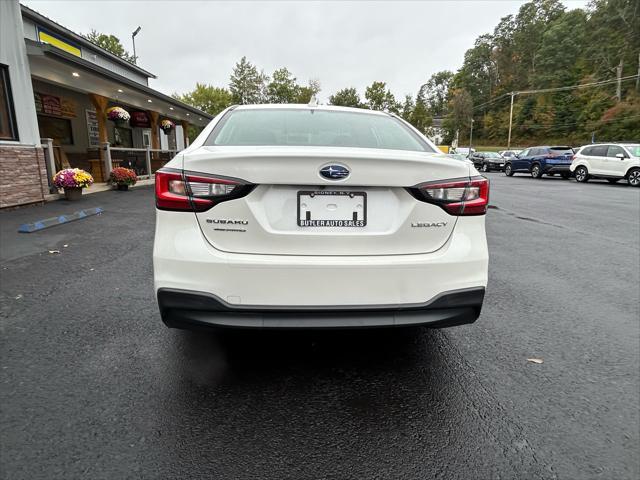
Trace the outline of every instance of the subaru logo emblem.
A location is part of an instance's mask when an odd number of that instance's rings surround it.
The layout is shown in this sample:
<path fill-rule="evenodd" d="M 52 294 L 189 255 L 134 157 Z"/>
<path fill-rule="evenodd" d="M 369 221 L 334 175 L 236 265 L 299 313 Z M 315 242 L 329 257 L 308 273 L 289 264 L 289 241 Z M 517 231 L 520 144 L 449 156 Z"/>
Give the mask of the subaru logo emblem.
<path fill-rule="evenodd" d="M 320 175 L 330 180 L 339 180 L 348 177 L 350 173 L 349 169 L 343 166 L 339 165 L 328 165 L 320 169 Z"/>

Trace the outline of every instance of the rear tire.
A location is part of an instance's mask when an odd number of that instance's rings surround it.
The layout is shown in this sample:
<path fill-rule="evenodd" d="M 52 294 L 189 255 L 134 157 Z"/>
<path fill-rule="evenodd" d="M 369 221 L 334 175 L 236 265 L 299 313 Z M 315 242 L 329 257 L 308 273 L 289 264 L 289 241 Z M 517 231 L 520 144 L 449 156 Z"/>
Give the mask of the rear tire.
<path fill-rule="evenodd" d="M 589 180 L 589 176 L 587 168 L 583 166 L 580 166 L 576 168 L 575 173 L 575 177 L 577 182 L 581 183 L 585 183 Z"/>
<path fill-rule="evenodd" d="M 543 175 L 543 171 L 540 165 L 535 163 L 532 167 L 531 171 L 531 175 L 533 178 L 540 179 Z"/>
<path fill-rule="evenodd" d="M 640 168 L 634 168 L 629 171 L 629 172 L 627 176 L 627 181 L 630 186 L 639 187 L 640 187 Z"/>
<path fill-rule="evenodd" d="M 511 177 L 514 175 L 513 168 L 512 170 L 512 166 L 509 162 L 505 167 L 505 175 Z"/>

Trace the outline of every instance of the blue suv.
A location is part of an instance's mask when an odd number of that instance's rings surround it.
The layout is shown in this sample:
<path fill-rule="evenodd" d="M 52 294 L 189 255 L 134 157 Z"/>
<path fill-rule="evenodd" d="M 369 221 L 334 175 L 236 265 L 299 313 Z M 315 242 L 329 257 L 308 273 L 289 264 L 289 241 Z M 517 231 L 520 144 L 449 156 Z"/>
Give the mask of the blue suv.
<path fill-rule="evenodd" d="M 529 148 L 521 152 L 515 157 L 511 157 L 504 166 L 506 176 L 513 176 L 514 173 L 521 172 L 529 173 L 533 178 L 540 178 L 545 174 L 549 175 L 560 174 L 564 179 L 568 179 L 571 175 L 570 167 L 574 153 L 570 146 L 538 146 Z"/>

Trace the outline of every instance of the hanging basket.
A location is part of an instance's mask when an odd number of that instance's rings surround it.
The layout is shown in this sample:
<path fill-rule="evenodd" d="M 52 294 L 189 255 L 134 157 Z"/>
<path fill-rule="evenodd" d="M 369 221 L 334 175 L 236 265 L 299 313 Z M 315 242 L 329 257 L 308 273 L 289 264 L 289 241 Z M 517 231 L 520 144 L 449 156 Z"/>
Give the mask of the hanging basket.
<path fill-rule="evenodd" d="M 175 129 L 175 125 L 174 122 L 168 119 L 163 119 L 160 124 L 160 127 L 166 135 L 168 135 Z"/>
<path fill-rule="evenodd" d="M 106 114 L 107 112 L 107 118 L 112 121 L 118 126 L 126 124 L 130 119 L 130 114 L 126 110 L 121 107 L 116 106 L 111 108 L 107 109 Z"/>

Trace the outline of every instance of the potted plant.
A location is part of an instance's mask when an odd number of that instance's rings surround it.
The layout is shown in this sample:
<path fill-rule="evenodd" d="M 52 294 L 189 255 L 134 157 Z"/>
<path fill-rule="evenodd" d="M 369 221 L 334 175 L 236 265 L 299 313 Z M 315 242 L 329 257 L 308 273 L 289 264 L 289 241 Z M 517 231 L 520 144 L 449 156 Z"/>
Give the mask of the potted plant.
<path fill-rule="evenodd" d="M 78 200 L 82 194 L 82 189 L 90 186 L 94 181 L 92 176 L 87 172 L 78 168 L 67 168 L 56 173 L 53 179 L 54 185 L 58 188 L 64 188 L 66 200 Z"/>
<path fill-rule="evenodd" d="M 134 170 L 123 167 L 115 167 L 111 172 L 109 179 L 109 183 L 115 185 L 118 190 L 126 191 L 131 186 L 137 184 L 137 176 Z"/>
<path fill-rule="evenodd" d="M 166 135 L 169 135 L 171 132 L 175 127 L 175 123 L 168 119 L 163 119 L 160 124 L 160 127 Z"/>
<path fill-rule="evenodd" d="M 130 114 L 125 110 L 122 107 L 117 106 L 109 108 L 106 112 L 108 119 L 112 121 L 118 125 L 122 125 L 130 120 Z"/>

